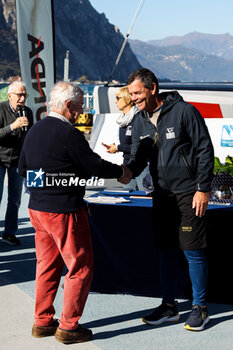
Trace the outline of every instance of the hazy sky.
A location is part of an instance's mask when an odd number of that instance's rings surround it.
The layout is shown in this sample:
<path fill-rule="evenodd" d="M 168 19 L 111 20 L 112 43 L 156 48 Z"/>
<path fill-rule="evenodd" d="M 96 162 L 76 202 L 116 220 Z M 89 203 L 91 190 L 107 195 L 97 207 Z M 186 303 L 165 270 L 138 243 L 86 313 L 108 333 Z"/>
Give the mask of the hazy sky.
<path fill-rule="evenodd" d="M 129 39 L 138 39 L 144 41 L 156 39 L 161 39 L 170 36 L 176 35 L 181 36 L 191 32 L 196 31 L 204 33 L 217 34 L 229 33 L 233 36 L 233 0 L 159 0 L 145 0 L 141 10 L 134 25 Z M 124 37 L 128 31 L 136 11 L 141 0 L 89 0 L 93 7 L 100 13 L 104 12 L 110 23 L 118 26 Z"/>

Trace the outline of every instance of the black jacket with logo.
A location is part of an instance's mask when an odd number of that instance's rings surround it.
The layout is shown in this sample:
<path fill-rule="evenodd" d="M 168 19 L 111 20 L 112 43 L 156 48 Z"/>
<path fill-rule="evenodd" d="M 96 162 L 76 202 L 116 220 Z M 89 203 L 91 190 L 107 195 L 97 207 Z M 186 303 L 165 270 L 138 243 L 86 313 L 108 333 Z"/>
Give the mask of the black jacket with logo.
<path fill-rule="evenodd" d="M 154 136 L 152 131 L 148 132 L 150 120 L 144 113 L 144 128 L 137 124 L 137 118 L 134 119 L 132 134 L 140 140 L 140 145 L 135 158 L 128 166 L 133 172 L 135 177 L 146 166 L 147 156 L 149 156 L 150 164 L 150 170 L 153 180 L 155 189 L 159 189 L 176 194 L 191 191 L 198 191 L 207 192 L 210 190 L 214 161 L 214 153 L 212 144 L 207 127 L 203 118 L 197 109 L 192 105 L 184 101 L 177 91 L 161 93 L 160 97 L 163 101 L 163 106 L 157 124 L 157 128 L 154 126 Z"/>

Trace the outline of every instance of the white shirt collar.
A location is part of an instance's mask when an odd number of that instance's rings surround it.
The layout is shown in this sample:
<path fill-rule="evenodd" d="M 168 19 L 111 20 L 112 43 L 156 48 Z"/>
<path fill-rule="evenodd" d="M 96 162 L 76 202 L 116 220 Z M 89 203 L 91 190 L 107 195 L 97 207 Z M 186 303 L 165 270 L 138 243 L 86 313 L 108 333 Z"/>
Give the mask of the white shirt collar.
<path fill-rule="evenodd" d="M 62 115 L 54 111 L 50 111 L 49 115 L 50 117 L 54 117 L 59 119 L 63 121 L 64 122 L 68 123 L 72 126 L 73 126 L 71 122 L 70 124 L 70 121 Z"/>

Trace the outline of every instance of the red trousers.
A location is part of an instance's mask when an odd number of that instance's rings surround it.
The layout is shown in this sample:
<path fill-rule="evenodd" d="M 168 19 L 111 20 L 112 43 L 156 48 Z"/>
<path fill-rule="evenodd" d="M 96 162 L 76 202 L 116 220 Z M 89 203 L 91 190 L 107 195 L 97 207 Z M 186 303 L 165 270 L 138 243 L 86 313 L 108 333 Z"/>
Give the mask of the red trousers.
<path fill-rule="evenodd" d="M 42 212 L 30 209 L 29 211 L 31 222 L 36 231 L 35 238 L 37 263 L 36 270 L 35 321 L 36 326 L 47 326 L 53 323 L 53 318 L 55 311 L 53 304 L 62 274 L 64 263 L 68 270 L 64 280 L 64 286 L 63 307 L 59 327 L 65 330 L 73 330 L 77 328 L 79 320 L 82 314 L 87 297 L 89 292 L 93 274 L 93 258 L 91 236 L 90 230 L 85 209 L 83 208 L 74 213 L 61 214 Z"/>

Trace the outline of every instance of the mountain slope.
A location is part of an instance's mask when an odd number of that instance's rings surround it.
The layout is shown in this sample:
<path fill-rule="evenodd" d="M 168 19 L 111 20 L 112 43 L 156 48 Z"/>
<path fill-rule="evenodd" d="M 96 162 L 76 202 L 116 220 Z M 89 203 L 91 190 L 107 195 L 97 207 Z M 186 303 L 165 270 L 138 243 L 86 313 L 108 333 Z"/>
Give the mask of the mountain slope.
<path fill-rule="evenodd" d="M 216 35 L 194 32 L 181 37 L 171 37 L 160 40 L 153 40 L 145 43 L 137 40 L 130 40 L 126 47 L 119 64 L 113 76 L 114 79 L 124 82 L 130 73 L 142 65 L 151 69 L 159 78 L 184 81 L 233 81 L 233 38 L 228 34 Z M 69 73 L 71 80 L 75 80 L 84 75 L 91 80 L 108 80 L 124 39 L 118 28 L 111 24 L 104 14 L 99 14 L 92 6 L 88 0 L 54 0 L 55 26 L 56 68 L 57 79 L 63 79 L 64 59 L 68 49 L 70 53 L 70 64 Z M 20 75 L 17 42 L 15 7 L 15 0 L 0 0 L 0 78 L 8 79 L 10 75 Z"/>
<path fill-rule="evenodd" d="M 119 31 L 114 25 L 110 24 L 104 14 L 100 14 L 93 8 L 88 0 L 60 0 L 55 0 L 55 24 L 57 63 L 57 71 L 60 76 L 63 74 L 63 62 L 66 50 L 70 50 L 70 72 L 73 79 L 77 78 L 84 74 L 90 79 L 107 80 L 111 73 L 116 59 L 124 39 L 123 35 Z M 113 77 L 113 78 L 122 81 L 126 80 L 131 71 L 141 66 L 127 43 L 127 45 Z M 64 24 L 63 18 L 70 18 Z"/>
<path fill-rule="evenodd" d="M 114 25 L 110 24 L 104 14 L 100 14 L 93 8 L 88 0 L 54 0 L 55 34 L 56 62 L 57 79 L 63 79 L 64 59 L 68 49 L 70 52 L 70 78 L 74 80 L 85 74 L 89 79 L 98 80 L 107 80 L 113 68 L 117 56 L 122 44 L 124 37 Z M 11 75 L 19 74 L 19 65 L 16 28 L 15 0 L 1 0 L 0 5 L 0 71 L 0 78 L 7 78 Z M 125 81 L 132 70 L 141 66 L 127 43 L 127 45 L 119 64 L 114 74 L 113 78 L 121 81 Z"/>
<path fill-rule="evenodd" d="M 165 38 L 161 40 L 151 40 L 146 42 L 147 44 L 152 45 L 158 47 L 164 47 L 178 45 L 188 48 L 194 48 L 202 51 L 210 55 L 214 55 L 226 59 L 233 59 L 233 37 L 229 33 L 221 34 L 208 34 L 196 32 L 192 32 L 187 34 L 183 36 L 174 36 Z"/>
<path fill-rule="evenodd" d="M 217 81 L 233 81 L 233 60 L 229 61 L 223 59 L 212 55 L 208 55 L 197 49 L 190 49 L 180 46 L 156 47 L 137 40 L 130 40 L 130 46 L 137 57 L 141 65 L 150 69 L 160 78 L 167 78 L 173 80 L 194 82 L 195 81 L 203 82 L 206 81 L 212 82 Z"/>
<path fill-rule="evenodd" d="M 18 49 L 16 43 L 16 30 L 15 7 L 15 0 L 2 0 L 0 4 L 0 78 L 6 78 L 12 75 L 18 75 L 20 71 L 19 68 Z"/>

